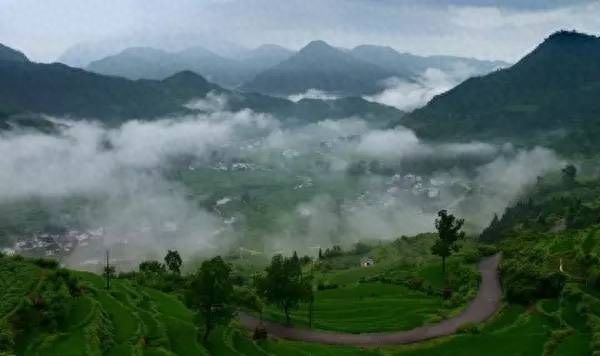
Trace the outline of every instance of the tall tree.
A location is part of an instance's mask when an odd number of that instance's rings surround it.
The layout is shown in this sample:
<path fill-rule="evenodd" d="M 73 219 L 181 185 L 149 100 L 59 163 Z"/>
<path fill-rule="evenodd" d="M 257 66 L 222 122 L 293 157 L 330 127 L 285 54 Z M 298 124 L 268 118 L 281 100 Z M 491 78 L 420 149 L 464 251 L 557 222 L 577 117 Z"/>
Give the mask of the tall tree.
<path fill-rule="evenodd" d="M 108 291 L 110 288 L 110 282 L 112 277 L 116 274 L 116 270 L 114 266 L 110 264 L 109 253 L 108 249 L 106 252 L 106 264 L 104 268 L 103 269 L 103 274 L 105 277 L 105 287 Z"/>
<path fill-rule="evenodd" d="M 272 259 L 271 263 L 265 270 L 265 274 L 257 277 L 255 281 L 257 291 L 264 299 L 267 303 L 275 305 L 283 310 L 288 326 L 291 322 L 290 317 L 291 310 L 298 308 L 301 301 L 307 301 L 310 297 L 311 287 L 309 278 L 305 278 L 302 274 L 302 266 L 296 254 L 294 256 L 285 258 L 280 255 L 275 255 Z"/>
<path fill-rule="evenodd" d="M 458 240 L 464 238 L 465 234 L 461 229 L 464 223 L 464 219 L 457 219 L 453 214 L 448 214 L 447 210 L 442 210 L 438 212 L 438 219 L 435 220 L 435 226 L 438 232 L 438 238 L 432 248 L 432 254 L 442 257 L 442 270 L 444 277 L 444 282 L 446 279 L 446 260 L 453 252 L 457 252 L 459 249 Z"/>
<path fill-rule="evenodd" d="M 221 257 L 218 256 L 210 260 L 203 262 L 199 270 L 190 277 L 188 287 L 186 293 L 186 302 L 190 308 L 198 312 L 198 316 L 204 324 L 204 328 L 203 343 L 207 341 L 211 331 L 218 325 L 227 323 L 233 317 L 235 310 L 233 305 L 234 299 L 233 283 L 231 273 L 231 268 L 229 264 L 225 263 Z"/>
<path fill-rule="evenodd" d="M 177 250 L 168 250 L 168 251 L 164 259 L 165 263 L 170 271 L 174 273 L 179 275 L 181 272 L 182 260 L 180 255 Z"/>
<path fill-rule="evenodd" d="M 563 182 L 567 185 L 571 185 L 575 183 L 575 181 L 577 173 L 577 168 L 572 164 L 567 164 L 562 170 L 562 176 Z"/>

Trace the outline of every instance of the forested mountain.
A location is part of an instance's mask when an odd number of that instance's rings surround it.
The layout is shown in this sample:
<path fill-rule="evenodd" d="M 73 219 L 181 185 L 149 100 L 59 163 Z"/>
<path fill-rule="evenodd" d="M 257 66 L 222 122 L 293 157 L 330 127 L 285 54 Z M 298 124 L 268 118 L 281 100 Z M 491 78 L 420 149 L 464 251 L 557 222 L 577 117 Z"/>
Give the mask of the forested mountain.
<path fill-rule="evenodd" d="M 228 95 L 230 110 L 246 108 L 261 112 L 270 113 L 287 119 L 314 120 L 329 118 L 340 118 L 354 115 L 391 120 L 399 119 L 403 114 L 396 109 L 356 98 L 324 102 L 317 100 L 306 100 L 296 103 L 289 100 L 248 93 L 244 94 L 228 91 L 190 71 L 180 72 L 163 80 L 134 80 L 97 74 L 59 64 L 43 64 L 26 61 L 0 60 L 0 119 L 17 114 L 30 113 L 39 113 L 101 119 L 108 123 L 118 123 L 125 119 L 136 118 L 150 119 L 159 116 L 188 110 L 183 105 L 193 99 L 204 98 L 210 91 Z M 3 53 L 15 53 L 4 49 Z"/>
<path fill-rule="evenodd" d="M 323 41 L 313 41 L 303 48 L 296 54 L 280 64 L 261 73 L 252 80 L 244 85 L 243 89 L 267 94 L 286 95 L 305 92 L 310 89 L 315 89 L 347 95 L 359 95 L 378 92 L 381 88 L 377 82 L 394 75 L 394 73 L 373 64 L 365 62 L 354 57 L 349 53 L 331 46 Z"/>
<path fill-rule="evenodd" d="M 530 139 L 538 135 L 553 133 L 552 143 L 564 149 L 569 149 L 569 142 L 577 142 L 579 149 L 588 149 L 595 144 L 597 134 L 600 130 L 600 38 L 575 32 L 560 31 L 551 35 L 543 43 L 513 66 L 482 77 L 471 78 L 449 91 L 436 97 L 425 107 L 414 112 L 404 120 L 403 124 L 415 129 L 419 135 L 428 138 L 442 139 L 455 138 L 461 140 L 515 137 Z"/>
<path fill-rule="evenodd" d="M 430 68 L 453 72 L 461 72 L 458 74 L 471 75 L 477 75 L 486 74 L 498 68 L 508 66 L 508 63 L 500 61 L 489 61 L 470 58 L 451 56 L 420 56 L 407 53 L 400 53 L 391 47 L 370 45 L 360 45 L 351 50 L 351 54 L 358 59 L 380 66 L 380 67 L 393 72 L 400 77 L 411 77 L 420 75 L 426 70 Z"/>
<path fill-rule="evenodd" d="M 0 44 L 0 61 L 22 62 L 28 62 L 28 58 L 21 52 L 6 46 Z"/>
<path fill-rule="evenodd" d="M 160 80 L 182 71 L 189 70 L 201 75 L 209 80 L 222 86 L 233 88 L 250 79 L 260 72 L 288 58 L 293 53 L 282 47 L 271 45 L 265 45 L 244 53 L 243 57 L 239 59 L 226 58 L 202 47 L 193 47 L 177 52 L 169 52 L 158 49 L 146 47 L 134 47 L 126 49 L 119 53 L 94 61 L 87 66 L 87 70 L 100 74 L 118 76 L 130 79 L 153 79 Z"/>

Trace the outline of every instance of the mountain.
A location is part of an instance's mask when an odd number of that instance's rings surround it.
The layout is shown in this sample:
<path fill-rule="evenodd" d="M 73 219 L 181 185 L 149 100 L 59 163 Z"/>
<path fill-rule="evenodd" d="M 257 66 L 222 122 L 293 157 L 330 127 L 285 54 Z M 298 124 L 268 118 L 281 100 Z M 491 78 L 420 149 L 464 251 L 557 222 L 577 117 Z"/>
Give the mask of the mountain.
<path fill-rule="evenodd" d="M 20 122 L 26 122 L 28 126 L 36 125 L 36 114 L 43 114 L 101 119 L 108 124 L 117 124 L 126 119 L 137 118 L 148 119 L 178 112 L 190 112 L 184 105 L 194 99 L 203 98 L 210 92 L 227 95 L 230 110 L 238 110 L 248 108 L 258 112 L 270 113 L 290 122 L 359 116 L 376 120 L 386 121 L 400 118 L 404 114 L 396 109 L 357 98 L 327 101 L 307 100 L 296 103 L 286 99 L 271 97 L 259 94 L 232 92 L 208 81 L 200 75 L 190 71 L 179 72 L 163 80 L 131 80 L 119 77 L 102 75 L 56 63 L 52 64 L 43 64 L 24 61 L 0 61 L 0 128 L 7 129 L 7 119 L 18 117 Z M 200 57 L 201 51 L 190 51 L 186 55 Z M 143 54 L 149 52 L 153 57 L 155 52 L 143 49 L 135 52 Z M 13 52 L 5 49 L 6 54 Z"/>
<path fill-rule="evenodd" d="M 276 65 L 290 58 L 295 52 L 280 46 L 272 44 L 264 44 L 254 49 L 250 50 L 240 57 L 240 61 L 247 67 L 253 68 L 258 71 L 263 71 Z"/>
<path fill-rule="evenodd" d="M 553 34 L 531 52 L 511 67 L 480 77 L 471 78 L 449 91 L 436 97 L 425 107 L 415 111 L 403 120 L 402 124 L 414 129 L 423 137 L 437 139 L 455 138 L 464 140 L 506 137 L 532 139 L 541 135 L 550 135 L 554 145 L 572 145 L 577 141 L 583 148 L 587 144 L 597 145 L 596 135 L 600 132 L 600 50 L 600 38 L 576 32 L 559 31 Z"/>
<path fill-rule="evenodd" d="M 355 57 L 363 61 L 377 65 L 402 77 L 411 77 L 420 75 L 426 70 L 430 68 L 438 69 L 447 72 L 464 72 L 458 74 L 471 75 L 475 75 L 486 74 L 501 67 L 507 67 L 508 63 L 500 61 L 491 61 L 479 60 L 471 58 L 448 56 L 420 56 L 407 53 L 400 53 L 390 47 L 385 46 L 365 45 L 354 47 L 350 53 Z"/>
<path fill-rule="evenodd" d="M 134 81 L 121 78 L 104 76 L 69 67 L 62 64 L 50 64 L 6 62 L 0 62 L 0 112 L 11 113 L 29 112 L 56 115 L 71 115 L 77 117 L 90 117 L 106 119 L 143 118 L 161 115 L 182 110 L 182 105 L 194 98 L 201 97 L 218 87 L 192 72 L 182 72 L 161 81 L 144 80 Z"/>
<path fill-rule="evenodd" d="M 188 70 L 195 72 L 220 85 L 228 87 L 235 87 L 255 73 L 246 74 L 243 67 L 235 61 L 220 56 L 202 47 L 194 47 L 178 52 L 169 52 L 158 49 L 143 47 L 133 47 L 116 54 L 90 63 L 85 69 L 100 74 L 118 76 L 130 79 L 163 79 L 178 72 Z"/>
<path fill-rule="evenodd" d="M 29 61 L 27 57 L 21 52 L 6 46 L 0 44 L 0 61 L 21 62 L 27 62 Z"/>
<path fill-rule="evenodd" d="M 279 95 L 287 95 L 305 92 L 310 89 L 315 89 L 347 95 L 356 95 L 371 94 L 381 90 L 379 83 L 382 79 L 390 77 L 393 73 L 373 64 L 365 62 L 354 57 L 345 51 L 333 47 L 322 41 L 313 41 L 287 60 L 257 75 L 254 79 L 243 85 L 243 90 Z"/>
<path fill-rule="evenodd" d="M 92 62 L 85 68 L 93 72 L 106 75 L 118 76 L 130 79 L 163 79 L 178 72 L 188 70 L 198 73 L 210 81 L 229 88 L 233 88 L 252 78 L 258 73 L 287 59 L 293 52 L 275 45 L 265 45 L 252 50 L 245 51 L 238 59 L 226 58 L 215 53 L 203 47 L 195 46 L 176 52 L 168 52 L 163 50 L 147 47 L 136 47 L 128 48 L 116 54 Z"/>

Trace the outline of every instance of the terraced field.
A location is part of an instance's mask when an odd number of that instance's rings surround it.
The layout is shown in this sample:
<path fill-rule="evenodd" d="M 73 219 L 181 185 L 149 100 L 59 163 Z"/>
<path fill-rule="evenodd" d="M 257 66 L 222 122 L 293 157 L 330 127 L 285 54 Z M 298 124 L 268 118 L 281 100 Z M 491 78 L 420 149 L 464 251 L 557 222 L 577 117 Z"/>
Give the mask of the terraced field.
<path fill-rule="evenodd" d="M 23 296 L 27 294 L 34 289 L 42 277 L 41 271 L 34 265 L 30 263 L 0 258 L 0 276 L 3 276 L 0 280 L 0 321 L 10 315 L 19 305 L 23 300 Z"/>
<path fill-rule="evenodd" d="M 24 355 L 174 355 L 208 355 L 209 351 L 197 343 L 198 329 L 192 322 L 193 314 L 176 297 L 152 290 L 148 295 L 147 291 L 132 287 L 128 280 L 113 280 L 110 292 L 103 289 L 103 281 L 101 276 L 89 273 L 77 272 L 77 274 L 89 290 L 89 295 L 83 295 L 74 299 L 65 324 L 70 325 L 67 329 L 51 335 L 41 334 L 28 335 L 22 341 L 25 345 L 18 345 L 17 349 Z M 99 338 L 103 330 L 110 330 L 113 344 L 105 345 Z M 216 348 L 219 342 L 215 342 Z"/>
<path fill-rule="evenodd" d="M 361 283 L 335 289 L 317 292 L 314 305 L 314 319 L 313 327 L 318 329 L 339 331 L 352 333 L 403 330 L 410 329 L 424 324 L 431 318 L 436 316 L 440 311 L 442 305 L 440 296 L 432 296 L 397 285 L 378 283 Z M 302 305 L 300 309 L 292 314 L 292 321 L 295 326 L 308 326 L 308 305 Z M 264 318 L 284 322 L 286 316 L 279 310 L 269 306 L 264 313 Z"/>

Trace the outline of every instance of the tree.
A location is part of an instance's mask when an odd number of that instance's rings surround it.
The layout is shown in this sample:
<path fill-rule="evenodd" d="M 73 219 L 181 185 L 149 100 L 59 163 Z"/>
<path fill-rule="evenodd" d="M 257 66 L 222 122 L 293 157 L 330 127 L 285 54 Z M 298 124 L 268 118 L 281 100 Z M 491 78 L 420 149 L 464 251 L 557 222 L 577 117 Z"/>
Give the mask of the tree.
<path fill-rule="evenodd" d="M 577 168 L 572 164 L 567 164 L 562 170 L 562 178 L 563 182 L 567 185 L 571 185 L 576 182 L 575 181 L 577 173 Z"/>
<path fill-rule="evenodd" d="M 169 250 L 168 251 L 164 259 L 166 265 L 171 272 L 179 275 L 181 272 L 182 260 L 177 250 Z"/>
<path fill-rule="evenodd" d="M 109 253 L 108 249 L 106 252 L 106 264 L 104 268 L 103 269 L 103 274 L 105 277 L 105 282 L 106 282 L 105 286 L 108 291 L 110 288 L 110 282 L 111 278 L 115 275 L 116 271 L 115 267 L 110 264 Z"/>
<path fill-rule="evenodd" d="M 144 261 L 140 263 L 138 268 L 140 273 L 151 274 L 159 275 L 163 274 L 166 270 L 165 265 L 161 264 L 159 261 L 153 260 L 147 260 L 149 261 Z"/>
<path fill-rule="evenodd" d="M 204 322 L 204 331 L 203 340 L 205 344 L 210 334 L 216 325 L 227 323 L 233 316 L 235 312 L 233 305 L 233 284 L 231 276 L 231 266 L 223 261 L 222 257 L 218 256 L 210 260 L 203 262 L 199 270 L 190 277 L 188 287 L 186 293 L 186 302 L 190 308 L 197 311 L 199 318 Z"/>
<path fill-rule="evenodd" d="M 298 308 L 301 301 L 307 301 L 310 297 L 311 287 L 309 279 L 303 277 L 301 264 L 297 256 L 285 258 L 280 255 L 275 255 L 272 259 L 271 263 L 265 270 L 266 274 L 256 277 L 255 283 L 257 291 L 264 299 L 267 303 L 275 305 L 284 311 L 286 318 L 286 323 L 290 325 L 290 310 Z"/>
<path fill-rule="evenodd" d="M 447 210 L 442 210 L 437 213 L 439 218 L 435 220 L 435 226 L 438 232 L 438 238 L 432 248 L 432 254 L 442 257 L 442 270 L 444 277 L 444 282 L 446 279 L 446 258 L 450 256 L 454 252 L 459 250 L 458 240 L 464 238 L 465 234 L 461 229 L 464 223 L 464 219 L 456 219 L 454 215 L 448 214 Z"/>

